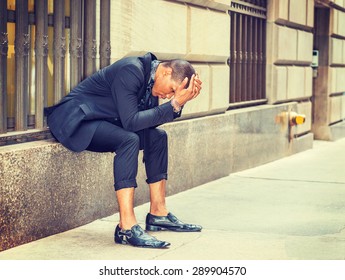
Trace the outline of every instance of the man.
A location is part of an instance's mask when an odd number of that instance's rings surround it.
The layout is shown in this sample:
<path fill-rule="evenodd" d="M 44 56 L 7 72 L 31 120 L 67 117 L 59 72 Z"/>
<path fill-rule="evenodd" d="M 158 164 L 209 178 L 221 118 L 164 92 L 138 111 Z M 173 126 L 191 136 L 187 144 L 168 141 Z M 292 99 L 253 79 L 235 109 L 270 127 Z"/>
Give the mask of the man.
<path fill-rule="evenodd" d="M 120 220 L 115 230 L 114 241 L 117 243 L 143 247 L 162 248 L 169 246 L 167 242 L 158 240 L 146 232 L 138 225 L 134 212 L 134 190 L 137 186 L 136 178 L 138 166 L 138 156 L 140 148 L 144 150 L 144 159 L 148 183 L 150 188 L 150 210 L 146 218 L 146 230 L 155 231 L 161 230 L 184 231 L 201 231 L 201 226 L 183 223 L 167 210 L 165 200 L 165 186 L 167 178 L 167 135 L 164 131 L 155 127 L 165 123 L 170 122 L 181 115 L 182 107 L 189 101 L 199 95 L 201 88 L 201 82 L 189 62 L 181 60 L 174 60 L 166 62 L 160 62 L 152 53 L 148 53 L 144 56 L 124 58 L 98 71 L 83 81 L 78 85 L 56 105 L 46 109 L 48 124 L 53 135 L 60 143 L 72 151 L 79 152 L 85 150 L 96 152 L 115 152 L 114 163 L 114 185 L 119 206 Z M 158 98 L 167 98 L 171 101 L 159 106 Z"/>

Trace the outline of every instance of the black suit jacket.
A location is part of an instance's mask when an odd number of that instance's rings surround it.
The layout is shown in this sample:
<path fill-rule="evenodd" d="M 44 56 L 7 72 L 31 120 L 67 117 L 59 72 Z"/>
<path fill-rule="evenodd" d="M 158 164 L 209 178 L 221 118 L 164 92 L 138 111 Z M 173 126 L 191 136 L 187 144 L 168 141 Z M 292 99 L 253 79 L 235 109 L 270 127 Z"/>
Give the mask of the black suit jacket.
<path fill-rule="evenodd" d="M 95 131 L 101 120 L 107 120 L 122 126 L 125 130 L 136 132 L 150 127 L 154 127 L 164 123 L 172 121 L 176 116 L 173 111 L 173 108 L 169 102 L 150 109 L 139 111 L 138 105 L 142 97 L 145 93 L 150 76 L 151 65 L 151 61 L 157 58 L 152 53 L 148 53 L 142 57 L 130 57 L 124 58 L 98 71 L 78 84 L 75 88 L 56 105 L 45 109 L 49 128 L 57 140 L 70 150 L 78 152 L 86 149 L 90 142 L 93 136 Z"/>

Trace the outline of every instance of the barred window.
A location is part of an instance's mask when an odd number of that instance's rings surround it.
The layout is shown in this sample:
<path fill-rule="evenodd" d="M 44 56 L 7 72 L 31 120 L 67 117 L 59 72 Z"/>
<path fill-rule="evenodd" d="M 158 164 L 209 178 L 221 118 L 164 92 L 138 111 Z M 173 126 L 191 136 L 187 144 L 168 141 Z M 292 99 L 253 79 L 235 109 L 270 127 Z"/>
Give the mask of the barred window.
<path fill-rule="evenodd" d="M 110 0 L 104 0 L 100 2 L 100 8 L 99 25 L 96 24 L 96 0 L 1 0 L 0 5 L 0 146 L 15 143 L 40 139 L 49 138 L 49 132 L 46 127 L 43 111 L 43 107 L 56 103 L 85 77 L 95 72 L 97 68 L 107 66 L 110 62 Z M 100 46 L 100 58 L 96 60 L 98 47 L 95 34 L 98 29 Z"/>
<path fill-rule="evenodd" d="M 252 103 L 266 102 L 265 84 L 266 80 L 266 0 L 248 0 L 244 1 L 234 0 L 231 3 L 231 8 L 229 12 L 231 22 L 230 37 L 230 58 L 229 62 L 230 68 L 230 105 L 244 105 Z"/>

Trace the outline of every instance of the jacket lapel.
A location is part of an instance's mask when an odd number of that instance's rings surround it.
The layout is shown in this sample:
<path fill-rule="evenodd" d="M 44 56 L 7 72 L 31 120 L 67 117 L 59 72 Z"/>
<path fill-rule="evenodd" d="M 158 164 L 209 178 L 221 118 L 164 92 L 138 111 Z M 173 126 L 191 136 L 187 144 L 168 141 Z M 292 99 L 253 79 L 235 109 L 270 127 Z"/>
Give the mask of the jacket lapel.
<path fill-rule="evenodd" d="M 140 58 L 141 62 L 142 61 L 144 68 L 144 74 L 145 80 L 143 85 L 138 95 L 138 105 L 144 96 L 145 95 L 148 84 L 149 79 L 150 77 L 151 67 L 151 63 L 152 61 L 157 59 L 157 57 L 153 54 L 149 52 L 148 53 L 141 57 Z"/>

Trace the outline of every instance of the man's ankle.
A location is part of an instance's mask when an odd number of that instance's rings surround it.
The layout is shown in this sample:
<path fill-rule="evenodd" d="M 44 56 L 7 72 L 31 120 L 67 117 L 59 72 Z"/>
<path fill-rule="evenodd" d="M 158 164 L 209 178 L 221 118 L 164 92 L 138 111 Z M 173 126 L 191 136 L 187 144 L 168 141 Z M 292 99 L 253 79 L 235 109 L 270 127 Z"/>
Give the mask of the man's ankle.
<path fill-rule="evenodd" d="M 149 213 L 152 215 L 159 216 L 167 216 L 169 212 L 170 211 L 165 210 L 167 209 L 162 210 L 164 209 L 160 210 L 153 210 L 151 209 Z"/>
<path fill-rule="evenodd" d="M 119 227 L 124 230 L 130 230 L 133 226 L 137 224 L 137 222 L 135 221 L 127 222 L 129 221 L 124 222 L 120 221 L 119 223 Z"/>

